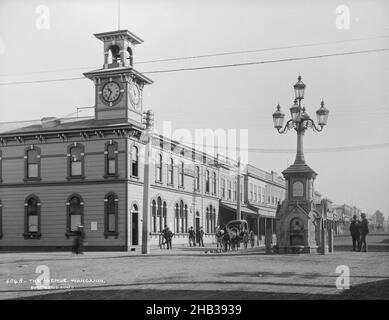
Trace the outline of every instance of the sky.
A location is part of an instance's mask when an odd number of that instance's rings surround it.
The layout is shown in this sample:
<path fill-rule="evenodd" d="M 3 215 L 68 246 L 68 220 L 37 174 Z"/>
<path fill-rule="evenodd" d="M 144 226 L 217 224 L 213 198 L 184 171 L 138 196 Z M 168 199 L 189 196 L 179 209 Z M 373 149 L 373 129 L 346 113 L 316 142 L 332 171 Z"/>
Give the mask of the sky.
<path fill-rule="evenodd" d="M 387 125 L 389 118 L 389 51 L 226 68 L 147 74 L 151 71 L 272 60 L 385 48 L 389 48 L 389 2 L 384 0 L 329 1 L 177 0 L 158 1 L 146 0 L 120 1 L 120 28 L 129 30 L 144 40 L 143 44 L 137 46 L 134 53 L 134 67 L 155 81 L 144 90 L 144 106 L 155 111 L 156 127 L 161 131 L 164 121 L 171 121 L 173 129 L 187 129 L 194 133 L 196 129 L 248 130 L 249 162 L 263 170 L 281 172 L 295 160 L 296 135 L 293 130 L 282 136 L 273 128 L 272 115 L 278 102 L 287 117 L 294 98 L 293 85 L 300 73 L 307 87 L 303 104 L 313 118 L 323 98 L 330 112 L 328 124 L 320 134 L 309 130 L 304 135 L 305 160 L 318 174 L 315 184 L 315 189 L 336 203 L 354 205 L 371 214 L 379 209 L 389 218 L 389 147 L 375 146 L 389 143 Z M 74 114 L 77 107 L 90 107 L 94 105 L 94 84 L 88 79 L 21 84 L 15 82 L 83 77 L 81 73 L 102 67 L 103 61 L 103 46 L 92 34 L 118 29 L 118 1 L 60 0 L 21 1 L 1 0 L 0 5 L 0 122 L 38 119 L 49 116 L 59 117 Z M 163 62 L 144 63 L 151 60 L 260 49 L 272 49 L 256 52 Z M 342 148 L 367 145 L 372 147 L 352 150 Z M 319 149 L 334 148 L 331 152 Z"/>

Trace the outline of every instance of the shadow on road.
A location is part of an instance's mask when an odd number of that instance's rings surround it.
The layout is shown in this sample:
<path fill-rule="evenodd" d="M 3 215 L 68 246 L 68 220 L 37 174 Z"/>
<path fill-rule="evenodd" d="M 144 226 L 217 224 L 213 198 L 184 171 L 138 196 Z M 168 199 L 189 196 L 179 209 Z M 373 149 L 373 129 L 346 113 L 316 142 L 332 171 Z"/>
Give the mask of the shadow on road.
<path fill-rule="evenodd" d="M 77 290 L 65 292 L 45 294 L 24 298 L 18 298 L 21 300 L 59 300 L 63 299 L 78 300 L 144 300 L 148 299 L 159 300 L 187 300 L 191 299 L 196 300 L 200 299 L 205 300 L 277 300 L 281 299 L 286 300 L 324 300 L 337 300 L 380 299 L 389 300 L 389 280 L 383 280 L 368 283 L 356 286 L 337 295 L 315 294 L 275 292 L 251 291 L 217 290 L 163 290 L 143 289 L 103 290 Z"/>

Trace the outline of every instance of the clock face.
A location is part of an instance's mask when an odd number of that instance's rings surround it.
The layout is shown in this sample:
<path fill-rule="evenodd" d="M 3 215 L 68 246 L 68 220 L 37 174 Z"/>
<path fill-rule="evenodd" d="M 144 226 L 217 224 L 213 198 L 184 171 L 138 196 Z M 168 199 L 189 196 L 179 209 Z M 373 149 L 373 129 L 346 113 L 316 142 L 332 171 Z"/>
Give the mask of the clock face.
<path fill-rule="evenodd" d="M 129 90 L 129 94 L 131 102 L 136 108 L 138 108 L 140 100 L 140 91 L 137 85 L 133 84 L 131 84 Z"/>
<path fill-rule="evenodd" d="M 115 82 L 109 82 L 104 85 L 102 92 L 103 99 L 108 102 L 113 102 L 117 100 L 119 98 L 120 94 L 120 86 Z"/>

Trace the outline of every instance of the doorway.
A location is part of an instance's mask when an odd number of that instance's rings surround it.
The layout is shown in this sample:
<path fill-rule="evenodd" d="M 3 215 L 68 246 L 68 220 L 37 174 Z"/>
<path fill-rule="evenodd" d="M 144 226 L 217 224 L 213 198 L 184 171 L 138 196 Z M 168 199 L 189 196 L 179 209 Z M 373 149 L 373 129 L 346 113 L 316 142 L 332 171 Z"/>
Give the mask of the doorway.
<path fill-rule="evenodd" d="M 134 246 L 139 245 L 139 234 L 138 217 L 138 212 L 137 207 L 135 204 L 132 211 L 132 245 Z"/>
<path fill-rule="evenodd" d="M 200 215 L 198 211 L 196 212 L 195 225 L 195 229 L 196 239 L 196 243 L 200 242 L 199 241 L 199 237 L 198 239 L 199 232 L 198 232 L 200 229 Z"/>

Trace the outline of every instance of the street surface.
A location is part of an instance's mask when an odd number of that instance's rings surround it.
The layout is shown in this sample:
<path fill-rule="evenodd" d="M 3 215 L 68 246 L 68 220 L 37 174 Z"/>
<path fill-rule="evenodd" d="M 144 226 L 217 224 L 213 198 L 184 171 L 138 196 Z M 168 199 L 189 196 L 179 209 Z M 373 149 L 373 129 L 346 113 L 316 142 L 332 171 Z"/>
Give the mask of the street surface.
<path fill-rule="evenodd" d="M 81 256 L 74 256 L 67 252 L 41 253 L 0 253 L 0 299 L 30 298 L 35 299 L 219 299 L 389 299 L 389 234 L 368 237 L 369 252 L 351 252 L 350 237 L 343 236 L 335 238 L 336 253 L 325 255 L 266 255 L 263 248 L 249 249 L 231 253 L 212 253 L 211 248 L 178 247 L 171 251 L 154 248 L 149 256 L 143 256 L 138 253 L 116 252 L 87 252 Z M 350 271 L 350 290 L 336 289 L 336 282 L 339 275 L 336 270 L 339 265 L 347 266 Z M 51 279 L 50 288 L 34 288 L 36 279 L 42 271 L 41 277 Z"/>

